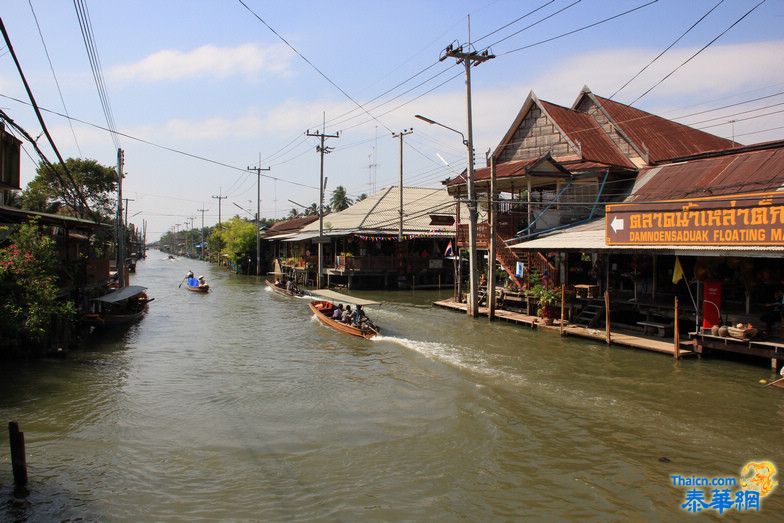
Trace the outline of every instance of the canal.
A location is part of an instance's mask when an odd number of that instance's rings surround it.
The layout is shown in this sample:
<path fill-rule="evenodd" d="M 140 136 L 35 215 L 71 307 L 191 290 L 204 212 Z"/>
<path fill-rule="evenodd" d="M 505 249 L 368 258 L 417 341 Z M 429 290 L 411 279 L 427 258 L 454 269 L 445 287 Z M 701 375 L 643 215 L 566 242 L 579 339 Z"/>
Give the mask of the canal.
<path fill-rule="evenodd" d="M 599 520 L 667 520 L 681 516 L 686 488 L 672 486 L 671 475 L 737 476 L 745 462 L 766 459 L 784 467 L 784 390 L 758 385 L 759 378 L 772 378 L 767 366 L 713 359 L 674 362 L 670 357 L 534 332 L 508 324 L 476 320 L 429 305 L 451 291 L 362 293 L 385 304 L 368 312 L 385 334 L 371 342 L 330 331 L 311 316 L 306 300 L 275 296 L 253 277 L 230 274 L 215 266 L 153 252 L 138 264 L 132 283 L 146 285 L 153 300 L 147 317 L 123 332 L 92 336 L 86 347 L 63 360 L 2 363 L 0 374 L 0 420 L 18 420 L 26 438 L 30 481 L 28 497 L 13 497 L 7 431 L 0 434 L 0 520 L 287 520 L 383 520 L 482 521 L 526 519 Z M 177 286 L 188 269 L 206 276 L 213 289 L 208 295 L 192 293 Z M 762 512 L 770 516 L 784 510 L 782 487 L 763 499 Z"/>

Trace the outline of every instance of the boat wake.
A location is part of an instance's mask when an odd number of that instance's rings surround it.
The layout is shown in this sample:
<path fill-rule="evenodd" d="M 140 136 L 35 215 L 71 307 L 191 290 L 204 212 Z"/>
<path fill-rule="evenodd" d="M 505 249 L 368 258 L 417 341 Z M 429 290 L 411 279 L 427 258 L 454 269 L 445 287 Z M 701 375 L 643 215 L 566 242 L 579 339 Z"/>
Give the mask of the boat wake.
<path fill-rule="evenodd" d="M 456 368 L 487 377 L 498 378 L 513 384 L 520 384 L 526 382 L 525 378 L 515 373 L 501 368 L 488 359 L 486 355 L 470 348 L 438 342 L 415 340 L 392 336 L 379 335 L 370 339 L 375 342 L 388 342 L 395 343 L 418 353 L 432 360 L 447 364 Z"/>

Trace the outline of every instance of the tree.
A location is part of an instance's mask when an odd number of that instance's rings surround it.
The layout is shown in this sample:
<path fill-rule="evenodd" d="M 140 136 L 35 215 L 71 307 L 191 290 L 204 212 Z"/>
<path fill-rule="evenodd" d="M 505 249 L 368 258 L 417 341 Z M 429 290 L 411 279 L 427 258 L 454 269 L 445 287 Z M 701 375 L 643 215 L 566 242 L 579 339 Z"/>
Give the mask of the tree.
<path fill-rule="evenodd" d="M 236 263 L 252 254 L 255 260 L 256 238 L 256 229 L 255 222 L 249 222 L 235 215 L 230 221 L 224 223 L 222 228 L 217 232 L 221 241 L 223 242 L 222 254 L 226 254 L 229 260 Z"/>
<path fill-rule="evenodd" d="M 347 208 L 353 204 L 352 199 L 348 197 L 347 193 L 345 188 L 341 185 L 336 187 L 332 194 L 330 199 L 330 203 L 331 207 L 334 211 L 339 212 Z"/>
<path fill-rule="evenodd" d="M 291 208 L 287 217 L 287 219 L 294 219 L 300 217 L 300 215 L 299 211 L 295 208 Z"/>
<path fill-rule="evenodd" d="M 54 240 L 50 237 L 42 234 L 36 220 L 23 224 L 10 236 L 10 244 L 0 249 L 0 337 L 38 342 L 44 339 L 50 329 L 52 314 L 68 319 L 76 313 L 73 303 L 59 300 L 56 282 L 56 262 Z"/>
<path fill-rule="evenodd" d="M 305 209 L 303 215 L 308 216 L 318 215 L 318 206 L 316 203 L 312 203 L 309 207 Z"/>
<path fill-rule="evenodd" d="M 355 203 L 363 200 L 367 198 L 367 194 L 365 193 L 361 193 L 357 198 Z"/>
<path fill-rule="evenodd" d="M 117 175 L 114 168 L 101 165 L 96 160 L 68 158 L 65 163 L 68 169 L 92 210 L 98 214 L 103 221 L 111 221 L 115 207 L 115 200 L 114 193 L 116 189 Z M 59 179 L 67 179 L 67 175 L 63 165 L 59 164 L 54 167 L 60 178 L 48 167 L 40 164 L 36 172 L 36 176 L 27 186 L 21 195 L 22 208 L 35 211 L 55 213 L 60 212 L 71 214 L 74 212 L 66 209 L 81 208 L 81 203 L 72 189 L 66 191 L 61 184 Z"/>

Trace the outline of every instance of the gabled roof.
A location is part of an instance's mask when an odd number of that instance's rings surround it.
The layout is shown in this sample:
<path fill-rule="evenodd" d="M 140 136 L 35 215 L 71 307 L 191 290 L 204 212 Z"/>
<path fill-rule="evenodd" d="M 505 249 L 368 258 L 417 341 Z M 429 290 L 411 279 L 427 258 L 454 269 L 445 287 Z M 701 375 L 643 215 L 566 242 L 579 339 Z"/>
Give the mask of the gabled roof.
<path fill-rule="evenodd" d="M 522 176 L 529 174 L 534 175 L 561 176 L 565 178 L 570 177 L 570 171 L 563 167 L 548 154 L 541 157 L 524 160 L 519 160 L 500 163 L 496 164 L 496 178 L 499 179 Z M 474 175 L 475 183 L 490 179 L 490 167 L 474 169 Z M 465 184 L 465 169 L 462 174 L 449 180 L 446 185 L 449 187 L 459 186 Z"/>
<path fill-rule="evenodd" d="M 318 220 L 318 215 L 314 215 L 310 216 L 306 216 L 280 221 L 275 223 L 266 230 L 266 235 L 269 236 L 294 232 L 300 230 L 306 225 Z"/>
<path fill-rule="evenodd" d="M 396 234 L 398 232 L 400 203 L 398 187 L 393 186 L 385 188 L 361 201 L 340 212 L 334 212 L 324 217 L 324 233 L 331 235 L 358 233 Z M 408 234 L 434 231 L 435 229 L 444 230 L 443 226 L 430 226 L 430 214 L 455 215 L 455 202 L 445 188 L 427 188 L 403 187 L 404 233 Z M 302 233 L 319 231 L 319 223 L 312 223 L 302 228 Z M 445 227 L 453 232 L 454 226 Z"/>
<path fill-rule="evenodd" d="M 594 94 L 585 86 L 573 105 L 575 109 L 585 96 L 591 98 L 618 130 L 627 137 L 638 152 L 650 164 L 684 156 L 737 147 L 737 143 L 652 114 L 635 108 Z"/>
<path fill-rule="evenodd" d="M 572 141 L 577 144 L 582 154 L 582 160 L 635 169 L 634 165 L 620 150 L 612 141 L 596 120 L 589 115 L 542 100 L 540 104 L 550 117 Z"/>

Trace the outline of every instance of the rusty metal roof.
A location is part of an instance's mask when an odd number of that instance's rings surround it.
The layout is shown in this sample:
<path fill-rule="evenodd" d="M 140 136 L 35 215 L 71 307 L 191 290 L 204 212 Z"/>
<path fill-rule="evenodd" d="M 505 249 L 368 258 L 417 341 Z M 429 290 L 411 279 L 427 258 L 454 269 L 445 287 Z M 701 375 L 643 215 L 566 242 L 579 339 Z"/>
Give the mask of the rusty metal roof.
<path fill-rule="evenodd" d="M 268 236 L 275 234 L 281 234 L 289 232 L 297 231 L 318 219 L 318 215 L 314 215 L 312 216 L 307 216 L 281 221 L 275 223 L 268 228 L 266 232 Z"/>
<path fill-rule="evenodd" d="M 593 94 L 595 98 L 617 126 L 633 141 L 637 148 L 648 153 L 648 163 L 655 163 L 675 158 L 712 151 L 716 151 L 736 147 L 737 143 L 652 114 Z"/>
<path fill-rule="evenodd" d="M 523 160 L 519 160 L 500 163 L 496 165 L 496 179 L 523 176 L 529 174 L 533 175 L 545 173 L 549 176 L 556 176 L 560 174 L 565 176 L 569 176 L 569 171 L 565 169 L 548 155 L 545 155 L 541 157 Z M 474 169 L 474 178 L 475 182 L 490 179 L 490 167 Z M 446 185 L 449 187 L 465 184 L 466 178 L 466 171 L 464 170 L 461 174 L 449 180 Z M 544 166 L 548 167 L 542 168 L 540 173 L 536 169 Z"/>
<path fill-rule="evenodd" d="M 612 141 L 594 118 L 590 115 L 569 109 L 540 99 L 541 105 L 571 141 L 579 146 L 584 160 L 635 169 L 634 165 L 620 150 Z"/>
<path fill-rule="evenodd" d="M 770 148 L 715 156 L 659 166 L 642 170 L 638 179 L 647 181 L 637 188 L 627 201 L 646 201 L 721 195 L 781 190 L 784 186 L 784 142 L 777 142 Z"/>

